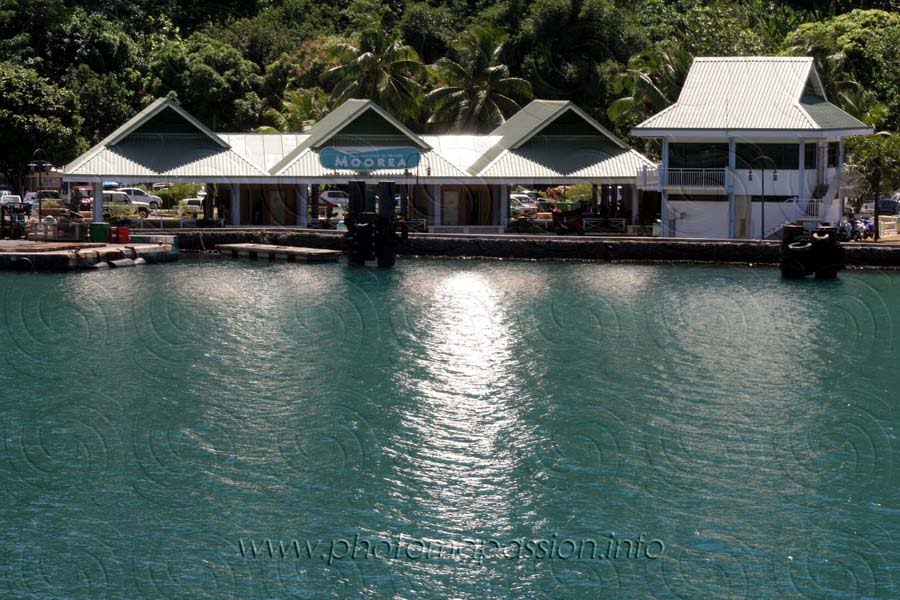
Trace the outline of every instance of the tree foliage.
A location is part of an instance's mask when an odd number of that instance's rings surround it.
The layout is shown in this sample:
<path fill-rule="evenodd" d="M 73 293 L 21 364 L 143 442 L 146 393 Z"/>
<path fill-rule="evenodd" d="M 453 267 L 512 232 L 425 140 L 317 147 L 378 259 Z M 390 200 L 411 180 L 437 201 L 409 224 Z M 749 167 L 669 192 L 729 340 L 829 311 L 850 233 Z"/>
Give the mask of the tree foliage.
<path fill-rule="evenodd" d="M 488 131 L 503 123 L 507 117 L 519 110 L 521 99 L 529 99 L 532 95 L 531 85 L 524 79 L 510 76 L 508 67 L 501 62 L 506 35 L 498 29 L 491 27 L 474 27 L 462 34 L 455 48 L 457 56 L 456 60 L 446 57 L 439 60 L 434 67 L 441 85 L 428 94 L 428 100 L 434 109 L 429 122 L 449 124 L 453 129 L 467 132 Z"/>
<path fill-rule="evenodd" d="M 674 101 L 694 55 L 792 54 L 814 56 L 831 100 L 855 116 L 880 128 L 900 130 L 900 7 L 897 0 L 772 1 L 768 0 L 351 0 L 82 0 L 5 0 L 0 3 L 0 61 L 9 86 L 2 104 L 7 125 L 22 149 L 9 144 L 0 149 L 0 164 L 15 170 L 38 143 L 55 149 L 54 162 L 62 162 L 71 150 L 97 141 L 155 97 L 172 94 L 192 113 L 216 130 L 290 129 L 305 126 L 347 98 L 371 98 L 410 125 L 449 129 L 489 130 L 529 97 L 528 85 L 538 98 L 571 100 L 623 136 L 635 124 Z M 50 100 L 47 104 L 22 96 L 23 88 Z"/>

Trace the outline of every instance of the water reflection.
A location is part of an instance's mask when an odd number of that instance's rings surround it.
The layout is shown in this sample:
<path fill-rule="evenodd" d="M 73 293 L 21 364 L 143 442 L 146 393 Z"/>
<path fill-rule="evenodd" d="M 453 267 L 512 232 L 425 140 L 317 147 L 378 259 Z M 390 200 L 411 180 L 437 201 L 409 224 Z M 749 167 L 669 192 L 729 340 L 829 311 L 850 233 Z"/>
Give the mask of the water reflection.
<path fill-rule="evenodd" d="M 529 446 L 531 434 L 521 421 L 521 398 L 516 398 L 516 367 L 519 363 L 514 356 L 508 329 L 513 318 L 504 302 L 508 290 L 496 290 L 489 275 L 462 270 L 445 278 L 429 290 L 430 296 L 416 318 L 417 344 L 410 349 L 411 368 L 424 376 L 406 378 L 403 383 L 416 400 L 407 406 L 400 420 L 402 438 L 395 440 L 409 450 L 400 463 L 406 486 L 397 492 L 412 496 L 425 516 L 424 523 L 436 533 L 446 536 L 484 532 L 490 535 L 500 535 L 511 529 L 510 514 L 521 500 L 515 497 L 520 484 L 514 477 L 520 458 L 512 449 L 517 445 Z"/>

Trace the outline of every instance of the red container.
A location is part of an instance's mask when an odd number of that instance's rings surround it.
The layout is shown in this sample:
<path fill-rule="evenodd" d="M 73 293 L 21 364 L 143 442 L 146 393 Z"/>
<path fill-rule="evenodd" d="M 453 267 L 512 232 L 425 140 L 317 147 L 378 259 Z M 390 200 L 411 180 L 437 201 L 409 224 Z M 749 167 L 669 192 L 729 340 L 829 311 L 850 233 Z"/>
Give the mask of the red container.
<path fill-rule="evenodd" d="M 119 244 L 126 244 L 130 242 L 130 231 L 129 227 L 120 226 L 117 230 L 117 240 Z"/>

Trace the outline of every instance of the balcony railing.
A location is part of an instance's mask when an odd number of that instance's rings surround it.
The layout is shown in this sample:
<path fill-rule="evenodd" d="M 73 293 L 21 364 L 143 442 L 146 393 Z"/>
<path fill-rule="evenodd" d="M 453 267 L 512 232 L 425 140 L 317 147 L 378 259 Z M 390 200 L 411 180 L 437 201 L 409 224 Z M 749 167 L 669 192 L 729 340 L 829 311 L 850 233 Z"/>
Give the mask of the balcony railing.
<path fill-rule="evenodd" d="M 668 187 L 716 188 L 724 188 L 726 179 L 726 169 L 703 169 L 691 168 L 671 169 L 668 170 Z"/>
<path fill-rule="evenodd" d="M 728 169 L 680 168 L 676 169 L 670 168 L 667 174 L 663 179 L 665 188 L 693 188 L 724 189 L 726 186 Z M 652 189 L 660 187 L 660 177 L 664 171 L 660 168 L 654 168 L 644 167 L 638 174 L 639 187 L 646 189 Z"/>

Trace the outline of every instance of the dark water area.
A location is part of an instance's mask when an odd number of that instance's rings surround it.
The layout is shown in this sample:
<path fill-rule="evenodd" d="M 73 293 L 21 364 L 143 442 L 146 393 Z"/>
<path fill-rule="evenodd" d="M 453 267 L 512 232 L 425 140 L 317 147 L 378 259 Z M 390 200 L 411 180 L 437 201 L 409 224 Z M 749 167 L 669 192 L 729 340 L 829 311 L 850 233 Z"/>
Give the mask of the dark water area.
<path fill-rule="evenodd" d="M 898 443 L 900 273 L 843 272 L 837 281 L 785 282 L 770 268 L 402 260 L 392 271 L 205 259 L 117 271 L 60 275 L 0 274 L 0 483 L 0 597 L 57 598 L 483 598 L 817 598 L 900 598 L 900 457 Z"/>

